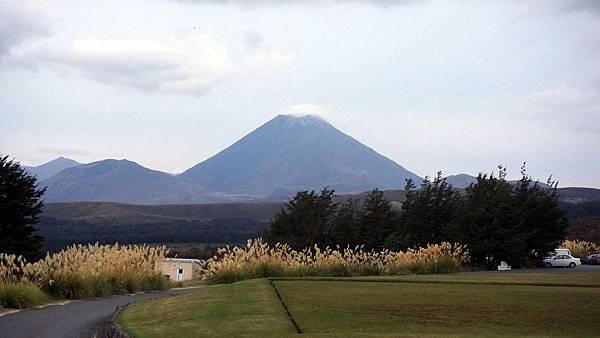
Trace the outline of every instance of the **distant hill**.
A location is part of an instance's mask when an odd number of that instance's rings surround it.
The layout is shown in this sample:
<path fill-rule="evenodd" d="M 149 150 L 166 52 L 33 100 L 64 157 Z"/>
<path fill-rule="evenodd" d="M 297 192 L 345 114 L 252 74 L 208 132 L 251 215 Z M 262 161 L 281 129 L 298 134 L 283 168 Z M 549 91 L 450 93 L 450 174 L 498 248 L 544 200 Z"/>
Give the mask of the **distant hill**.
<path fill-rule="evenodd" d="M 73 243 L 93 243 L 97 241 L 104 243 L 171 243 L 176 242 L 227 243 L 243 243 L 246 239 L 262 236 L 264 229 L 269 227 L 272 218 L 284 205 L 284 201 L 265 203 L 180 204 L 162 205 L 139 205 L 99 202 L 49 203 L 44 207 L 39 224 L 40 232 L 45 238 L 47 247 L 52 250 L 59 249 Z M 570 238 L 591 239 L 596 240 L 600 237 L 591 233 L 586 236 L 586 229 L 600 229 L 600 189 L 570 188 L 558 188 L 560 205 L 574 225 L 575 230 L 569 230 Z M 405 196 L 403 190 L 386 190 L 383 195 L 392 202 L 394 209 L 398 211 Z M 335 201 L 340 202 L 350 199 L 363 200 L 367 193 L 335 196 Z M 582 202 L 570 204 L 569 200 Z"/>
<path fill-rule="evenodd" d="M 455 175 L 451 175 L 446 177 L 446 182 L 452 185 L 454 188 L 463 189 L 467 187 L 472 183 L 475 183 L 478 179 L 474 176 L 473 176 L 466 174 L 459 174 Z"/>
<path fill-rule="evenodd" d="M 244 243 L 247 239 L 261 236 L 265 228 L 269 228 L 271 217 L 282 208 L 283 203 L 261 203 L 170 205 L 139 205 L 99 202 L 77 202 L 75 203 L 50 203 L 45 205 L 38 225 L 40 234 L 44 237 L 46 249 L 52 251 L 59 250 L 74 243 L 84 244 L 89 243 L 191 243 Z"/>
<path fill-rule="evenodd" d="M 234 218 L 249 219 L 260 221 L 270 221 L 272 217 L 282 207 L 284 203 L 242 203 L 200 204 L 143 205 L 138 205 L 118 203 L 96 202 L 76 202 L 74 203 L 48 203 L 43 210 L 43 217 L 51 217 L 57 219 L 87 222 L 93 224 L 133 224 L 156 223 L 185 220 L 202 220 Z"/>
<path fill-rule="evenodd" d="M 80 165 L 80 163 L 74 160 L 62 157 L 60 157 L 45 163 L 38 166 L 26 166 L 25 169 L 31 174 L 36 176 L 39 181 L 44 180 L 53 176 L 64 169 Z"/>
<path fill-rule="evenodd" d="M 296 116 L 286 115 L 279 115 L 216 155 L 184 172 L 181 177 L 190 182 L 201 185 L 210 190 L 217 191 L 236 196 L 246 196 L 250 198 L 286 198 L 301 190 L 319 189 L 325 186 L 333 188 L 339 193 L 356 193 L 378 187 L 382 189 L 401 188 L 407 178 L 420 182 L 420 178 L 393 161 L 338 130 L 326 121 L 315 115 Z"/>
<path fill-rule="evenodd" d="M 600 202 L 600 189 L 579 187 L 565 187 L 563 188 L 559 188 L 559 192 L 561 201 L 574 204 L 592 202 Z"/>
<path fill-rule="evenodd" d="M 445 177 L 447 182 L 455 188 L 459 189 L 463 189 L 467 187 L 471 184 L 477 182 L 477 176 L 474 176 L 466 174 L 458 174 L 456 175 L 452 175 Z M 541 187 L 550 187 L 546 183 L 538 181 L 537 184 Z M 513 180 L 509 182 L 514 185 L 518 180 Z"/>
<path fill-rule="evenodd" d="M 144 204 L 182 203 L 189 199 L 188 195 L 191 190 L 171 175 L 159 171 L 151 170 L 131 161 L 108 159 L 65 169 L 50 178 L 42 181 L 40 185 L 48 187 L 44 198 L 48 202 L 92 201 L 121 202 Z"/>

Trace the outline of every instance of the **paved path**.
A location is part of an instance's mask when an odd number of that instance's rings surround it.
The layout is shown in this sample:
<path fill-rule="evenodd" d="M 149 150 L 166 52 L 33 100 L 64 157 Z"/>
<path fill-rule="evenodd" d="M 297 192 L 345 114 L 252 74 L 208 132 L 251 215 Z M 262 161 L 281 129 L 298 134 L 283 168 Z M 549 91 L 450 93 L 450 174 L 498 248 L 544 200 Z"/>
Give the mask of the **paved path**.
<path fill-rule="evenodd" d="M 202 287 L 178 289 L 166 291 L 154 292 L 132 295 L 121 295 L 95 299 L 73 301 L 63 305 L 53 305 L 39 309 L 33 308 L 0 317 L 0 338 L 14 338 L 28 337 L 35 338 L 69 338 L 92 337 L 97 333 L 110 318 L 118 306 L 145 301 L 170 295 L 180 294 L 197 291 Z"/>

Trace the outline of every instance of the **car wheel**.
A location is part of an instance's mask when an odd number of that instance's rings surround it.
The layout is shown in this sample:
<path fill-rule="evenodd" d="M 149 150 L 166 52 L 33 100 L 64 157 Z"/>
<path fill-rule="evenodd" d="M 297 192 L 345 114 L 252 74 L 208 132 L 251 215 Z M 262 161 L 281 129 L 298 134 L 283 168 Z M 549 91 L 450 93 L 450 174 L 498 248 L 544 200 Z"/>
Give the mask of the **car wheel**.
<path fill-rule="evenodd" d="M 576 266 L 577 265 L 573 262 L 572 261 L 569 265 L 570 268 L 575 268 Z"/>
<path fill-rule="evenodd" d="M 551 263 L 547 262 L 546 264 L 545 262 L 545 267 L 547 268 L 551 268 L 552 267 Z"/>

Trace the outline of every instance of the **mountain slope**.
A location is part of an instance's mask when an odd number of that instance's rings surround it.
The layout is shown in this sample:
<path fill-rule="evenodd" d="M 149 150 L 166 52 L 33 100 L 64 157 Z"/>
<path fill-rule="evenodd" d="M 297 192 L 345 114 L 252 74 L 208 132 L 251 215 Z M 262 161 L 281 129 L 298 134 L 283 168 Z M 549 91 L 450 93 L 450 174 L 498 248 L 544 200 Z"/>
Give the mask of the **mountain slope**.
<path fill-rule="evenodd" d="M 173 176 L 159 171 L 151 170 L 131 161 L 108 159 L 65 169 L 47 180 L 42 181 L 40 185 L 48 187 L 45 196 L 46 202 L 93 201 L 123 202 L 141 204 L 178 203 L 189 199 L 187 187 L 181 183 Z"/>
<path fill-rule="evenodd" d="M 53 176 L 64 169 L 76 166 L 82 164 L 74 160 L 62 157 L 60 157 L 45 163 L 38 166 L 28 166 L 24 168 L 31 174 L 37 177 L 38 181 L 44 180 Z"/>
<path fill-rule="evenodd" d="M 456 175 L 451 175 L 444 178 L 446 178 L 446 182 L 450 184 L 455 188 L 459 189 L 463 189 L 467 187 L 472 183 L 474 183 L 477 181 L 477 177 L 466 174 L 458 174 Z"/>
<path fill-rule="evenodd" d="M 236 196 L 245 196 L 249 198 L 274 197 L 287 197 L 299 190 L 316 189 L 326 186 L 333 188 L 339 193 L 349 193 L 365 191 L 376 187 L 386 189 L 402 187 L 408 177 L 420 183 L 420 178 L 393 161 L 338 130 L 322 119 L 313 115 L 298 116 L 279 115 L 216 155 L 184 172 L 181 176 L 186 181 L 201 185 L 210 190 L 217 191 Z"/>

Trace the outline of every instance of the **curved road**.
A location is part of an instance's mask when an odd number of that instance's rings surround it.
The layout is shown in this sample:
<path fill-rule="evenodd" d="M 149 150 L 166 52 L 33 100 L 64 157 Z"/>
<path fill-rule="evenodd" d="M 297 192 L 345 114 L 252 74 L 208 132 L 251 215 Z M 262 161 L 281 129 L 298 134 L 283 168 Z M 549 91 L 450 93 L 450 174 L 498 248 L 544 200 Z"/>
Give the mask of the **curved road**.
<path fill-rule="evenodd" d="M 28 337 L 35 338 L 67 338 L 96 337 L 98 333 L 104 326 L 113 314 L 118 306 L 122 306 L 131 303 L 137 303 L 157 298 L 197 291 L 204 287 L 195 287 L 193 288 L 176 289 L 165 291 L 153 292 L 131 295 L 121 295 L 95 299 L 73 301 L 63 305 L 52 305 L 41 308 L 32 308 L 0 317 L 0 338 L 14 338 Z"/>

